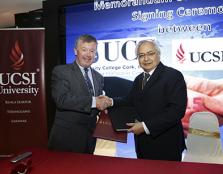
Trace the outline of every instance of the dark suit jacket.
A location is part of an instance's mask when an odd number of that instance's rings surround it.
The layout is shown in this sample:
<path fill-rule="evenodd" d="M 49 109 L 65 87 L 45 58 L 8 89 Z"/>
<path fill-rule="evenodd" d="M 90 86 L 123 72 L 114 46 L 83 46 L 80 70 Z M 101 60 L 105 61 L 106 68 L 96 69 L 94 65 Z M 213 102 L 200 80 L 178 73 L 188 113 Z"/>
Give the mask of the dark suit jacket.
<path fill-rule="evenodd" d="M 150 78 L 146 85 L 142 91 L 142 84 L 143 74 L 141 74 L 134 80 L 132 89 L 129 94 L 125 99 L 118 99 L 114 100 L 115 106 L 119 105 L 132 105 L 136 109 L 138 116 L 138 120 L 145 122 L 146 125 L 150 132 L 149 136 L 145 133 L 135 136 L 136 151 L 138 158 L 156 159 L 165 160 L 180 160 L 181 156 L 181 153 L 185 147 L 183 131 L 181 120 L 185 113 L 187 101 L 187 97 L 186 84 L 184 80 L 183 75 L 178 71 L 172 68 L 165 66 L 161 63 L 159 64 Z"/>
<path fill-rule="evenodd" d="M 72 151 L 85 153 L 93 153 L 95 146 L 95 139 L 92 139 L 92 133 L 95 127 L 96 121 L 96 116 L 99 110 L 91 108 L 92 102 L 92 97 L 89 92 L 85 83 L 83 75 L 79 67 L 75 61 L 73 64 L 61 65 L 55 67 L 52 73 L 52 96 L 55 102 L 57 108 L 55 116 L 54 124 L 51 131 L 49 141 L 49 148 L 52 149 L 66 151 Z M 92 75 L 94 83 L 94 87 L 96 96 L 101 95 L 102 93 L 104 83 L 103 78 L 99 73 L 92 69 Z"/>

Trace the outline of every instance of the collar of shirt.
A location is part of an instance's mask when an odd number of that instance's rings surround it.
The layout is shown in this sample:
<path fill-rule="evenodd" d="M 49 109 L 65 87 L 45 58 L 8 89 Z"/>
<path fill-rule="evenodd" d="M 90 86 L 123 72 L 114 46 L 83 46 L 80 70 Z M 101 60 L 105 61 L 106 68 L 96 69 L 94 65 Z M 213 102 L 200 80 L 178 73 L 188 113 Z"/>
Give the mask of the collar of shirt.
<path fill-rule="evenodd" d="M 88 75 L 90 79 L 91 83 L 94 84 L 93 82 L 92 72 L 90 66 L 88 69 Z M 84 77 L 85 73 L 84 67 L 81 66 L 76 62 L 80 69 Z M 93 88 L 94 88 L 94 85 L 93 84 Z"/>
<path fill-rule="evenodd" d="M 149 72 L 150 76 L 152 76 L 152 75 L 156 68 L 155 68 Z M 143 76 L 146 72 L 147 75 L 149 73 L 144 71 Z"/>
<path fill-rule="evenodd" d="M 77 63 L 79 62 L 76 62 L 80 69 L 84 77 L 85 73 L 84 67 L 82 67 L 82 66 Z M 92 77 L 91 68 L 89 66 L 88 71 L 88 75 L 91 81 L 92 81 Z"/>

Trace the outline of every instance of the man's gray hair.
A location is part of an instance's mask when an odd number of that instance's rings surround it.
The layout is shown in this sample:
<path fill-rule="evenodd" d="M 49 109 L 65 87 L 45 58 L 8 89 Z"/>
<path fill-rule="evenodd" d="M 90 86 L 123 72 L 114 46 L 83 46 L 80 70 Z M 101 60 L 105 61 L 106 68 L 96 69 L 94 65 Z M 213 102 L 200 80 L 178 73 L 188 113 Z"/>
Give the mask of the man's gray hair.
<path fill-rule="evenodd" d="M 76 49 L 80 41 L 90 43 L 91 42 L 95 42 L 97 45 L 97 39 L 93 36 L 88 34 L 84 34 L 80 36 L 79 37 L 76 41 L 75 43 L 75 47 Z"/>
<path fill-rule="evenodd" d="M 144 44 L 145 43 L 152 43 L 156 50 L 158 55 L 162 54 L 161 53 L 158 43 L 154 40 L 141 40 L 136 46 L 135 53 L 137 57 L 138 55 L 138 53 L 140 46 Z"/>

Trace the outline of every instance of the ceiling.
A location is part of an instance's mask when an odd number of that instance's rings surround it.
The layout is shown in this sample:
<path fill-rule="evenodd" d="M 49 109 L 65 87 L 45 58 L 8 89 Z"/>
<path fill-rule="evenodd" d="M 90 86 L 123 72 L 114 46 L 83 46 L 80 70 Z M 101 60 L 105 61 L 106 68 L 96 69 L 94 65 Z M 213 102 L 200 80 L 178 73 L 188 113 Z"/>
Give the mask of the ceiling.
<path fill-rule="evenodd" d="M 42 7 L 42 1 L 44 0 L 0 0 L 0 28 L 11 27 L 15 25 L 14 16 L 14 14 L 18 13 L 22 13 L 32 11 L 37 9 L 41 9 Z"/>

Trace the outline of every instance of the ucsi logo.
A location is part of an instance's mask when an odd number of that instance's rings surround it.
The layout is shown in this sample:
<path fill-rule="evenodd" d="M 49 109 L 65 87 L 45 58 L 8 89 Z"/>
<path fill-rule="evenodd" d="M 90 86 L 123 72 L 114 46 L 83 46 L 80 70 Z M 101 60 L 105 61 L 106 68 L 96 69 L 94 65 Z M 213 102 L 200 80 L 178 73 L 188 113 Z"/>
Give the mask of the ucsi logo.
<path fill-rule="evenodd" d="M 202 61 L 205 62 L 223 62 L 223 48 L 222 51 L 212 51 L 196 52 L 190 52 L 189 54 L 191 62 L 198 63 Z"/>
<path fill-rule="evenodd" d="M 222 70 L 223 62 L 223 48 L 222 44 L 223 42 L 223 38 L 203 38 L 199 39 L 189 39 L 173 40 L 172 43 L 172 53 L 173 63 L 174 67 L 175 67 L 180 70 L 187 70 L 191 71 L 192 70 Z"/>
<path fill-rule="evenodd" d="M 35 72 L 30 73 L 26 72 L 22 73 L 17 72 L 13 73 L 0 73 L 0 85 L 4 86 L 11 85 L 17 86 L 22 85 L 35 85 L 37 84 L 36 80 L 36 76 L 38 74 Z"/>
<path fill-rule="evenodd" d="M 27 71 L 24 67 L 24 55 L 20 47 L 18 40 L 16 40 L 14 45 L 13 45 L 9 54 L 9 58 L 12 62 L 11 68 L 12 67 L 14 71 L 15 72 L 0 72 L 0 95 L 22 94 L 30 94 L 35 96 L 39 93 L 39 88 L 37 82 L 38 77 L 39 73 L 39 68 L 36 69 L 36 72 L 27 72 Z"/>
<path fill-rule="evenodd" d="M 182 46 L 182 42 L 177 50 L 176 56 L 179 62 L 182 63 L 186 60 L 185 56 L 185 52 Z"/>
<path fill-rule="evenodd" d="M 21 50 L 18 40 L 17 40 L 14 45 L 13 45 L 9 56 L 13 64 L 11 66 L 14 70 L 18 70 L 22 69 L 22 68 L 24 64 L 24 56 Z"/>
<path fill-rule="evenodd" d="M 35 85 L 37 84 L 36 79 L 37 72 L 22 72 L 25 70 L 18 72 L 18 70 L 24 69 L 24 55 L 21 50 L 18 40 L 16 40 L 10 52 L 9 56 L 11 61 L 12 61 L 12 65 L 11 66 L 15 72 L 7 72 L 1 73 L 0 71 L 0 85 L 4 86 L 11 85 L 16 86 L 23 85 L 27 86 L 28 85 Z"/>

